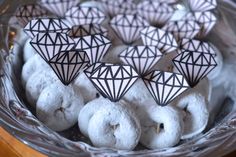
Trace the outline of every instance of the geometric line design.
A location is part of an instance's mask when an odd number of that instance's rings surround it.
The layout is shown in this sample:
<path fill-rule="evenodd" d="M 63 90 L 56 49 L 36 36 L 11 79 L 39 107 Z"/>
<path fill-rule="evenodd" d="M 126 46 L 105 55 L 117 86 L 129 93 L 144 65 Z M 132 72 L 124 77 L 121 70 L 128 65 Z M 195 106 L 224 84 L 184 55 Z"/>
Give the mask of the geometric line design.
<path fill-rule="evenodd" d="M 188 0 L 188 4 L 191 10 L 191 11 L 196 12 L 194 11 L 199 11 L 201 12 L 210 10 L 215 9 L 217 5 L 217 1 L 215 0 Z"/>
<path fill-rule="evenodd" d="M 98 34 L 94 34 L 96 35 L 91 35 L 75 38 L 74 37 L 75 45 L 74 49 L 77 50 L 81 50 L 86 52 L 90 60 L 91 65 L 92 64 L 98 62 L 100 62 L 108 51 L 111 45 L 111 41 L 102 35 Z"/>
<path fill-rule="evenodd" d="M 217 65 L 213 55 L 209 53 L 201 53 L 192 51 L 182 51 L 180 54 L 173 59 L 173 62 L 178 71 L 185 77 L 190 87 L 193 87 L 197 85 L 203 78 L 207 76 L 207 74 L 213 70 Z"/>
<path fill-rule="evenodd" d="M 178 49 L 178 45 L 176 41 L 176 40 L 172 34 L 168 32 L 157 28 L 152 26 L 148 26 L 150 27 L 147 27 L 140 32 L 142 41 L 143 41 L 144 45 L 146 45 L 157 46 L 159 49 L 163 54 L 172 52 Z"/>
<path fill-rule="evenodd" d="M 187 81 L 184 79 L 183 75 L 179 74 L 161 71 L 155 70 L 157 71 L 153 71 L 146 75 L 143 79 L 146 86 L 151 94 L 158 105 L 162 106 L 166 106 L 178 96 L 182 93 L 189 88 Z"/>
<path fill-rule="evenodd" d="M 71 26 L 78 25 L 82 25 L 94 23 L 92 24 L 100 24 L 104 21 L 106 17 L 103 12 L 101 12 L 98 8 L 94 7 L 80 6 L 76 7 L 73 7 L 66 12 L 65 17 L 68 22 Z"/>
<path fill-rule="evenodd" d="M 40 0 L 39 4 L 47 9 L 47 10 L 60 17 L 63 17 L 64 19 L 66 11 L 70 9 L 72 7 L 77 5 L 78 3 L 79 5 L 80 0 Z"/>
<path fill-rule="evenodd" d="M 23 5 L 17 8 L 15 15 L 15 16 L 17 19 L 19 23 L 22 27 L 25 27 L 29 21 L 35 18 L 42 17 L 47 15 L 47 11 L 42 7 L 40 5 L 34 4 L 26 4 L 28 5 Z"/>
<path fill-rule="evenodd" d="M 99 66 L 94 73 L 93 72 L 89 78 L 94 85 L 101 94 L 102 95 L 112 101 L 115 102 L 119 101 L 130 88 L 136 81 L 139 77 L 139 76 L 131 66 L 126 65 L 122 65 L 104 64 L 106 65 Z"/>
<path fill-rule="evenodd" d="M 129 47 L 122 52 L 121 52 L 119 56 L 122 61 L 127 64 L 131 66 L 137 71 L 139 75 L 143 76 L 144 75 L 160 60 L 162 56 L 162 54 L 157 47 L 153 46 L 135 46 L 133 47 Z"/>
<path fill-rule="evenodd" d="M 162 26 L 170 19 L 174 12 L 174 10 L 172 6 L 167 3 L 163 2 L 156 1 L 150 0 L 145 0 L 143 1 L 137 5 L 137 13 L 144 18 L 152 25 L 158 26 L 156 25 Z"/>
<path fill-rule="evenodd" d="M 73 51 L 67 51 L 61 52 L 56 55 L 48 62 L 51 67 L 54 71 L 58 77 L 64 85 L 68 85 L 78 76 L 80 72 L 84 70 L 85 68 L 89 63 L 89 59 L 87 55 L 84 51 L 75 51 L 71 50 Z"/>
<path fill-rule="evenodd" d="M 112 18 L 112 19 L 110 22 L 111 27 L 120 39 L 126 44 L 130 44 L 134 42 L 135 41 L 140 38 L 140 31 L 143 29 L 147 26 L 149 26 L 148 22 L 141 17 L 142 16 L 136 15 L 123 15 L 119 14 Z"/>
<path fill-rule="evenodd" d="M 32 20 L 25 26 L 24 31 L 26 34 L 32 38 L 34 38 L 38 33 L 47 32 L 52 32 L 67 33 L 69 30 L 69 26 L 67 26 L 63 20 L 55 18 L 40 18 L 38 19 L 34 19 Z"/>
<path fill-rule="evenodd" d="M 45 32 L 47 33 L 39 33 L 32 39 L 30 43 L 32 46 L 36 51 L 46 62 L 50 61 L 53 57 L 62 51 L 67 51 L 71 50 L 74 46 L 75 44 L 73 40 L 66 34 L 60 33 L 49 33 Z"/>

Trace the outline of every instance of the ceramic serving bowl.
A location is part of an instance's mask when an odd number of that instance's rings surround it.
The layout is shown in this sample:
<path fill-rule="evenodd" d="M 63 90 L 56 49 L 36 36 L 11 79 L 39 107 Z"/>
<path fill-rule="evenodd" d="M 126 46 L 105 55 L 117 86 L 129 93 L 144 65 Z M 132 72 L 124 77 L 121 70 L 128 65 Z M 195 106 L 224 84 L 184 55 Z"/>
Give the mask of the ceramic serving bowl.
<path fill-rule="evenodd" d="M 210 120 L 208 127 L 203 133 L 192 139 L 185 141 L 181 141 L 177 146 L 170 148 L 153 150 L 149 150 L 139 145 L 134 151 L 121 151 L 112 149 L 98 148 L 93 147 L 88 139 L 87 139 L 81 135 L 76 125 L 73 127 L 65 131 L 57 133 L 49 129 L 34 116 L 34 110 L 30 108 L 26 101 L 24 92 L 20 80 L 22 64 L 22 52 L 25 39 L 20 30 L 16 30 L 11 32 L 12 26 L 8 26 L 0 25 L 0 33 L 1 37 L 0 52 L 0 118 L 1 126 L 14 136 L 26 144 L 41 152 L 50 156 L 91 156 L 95 155 L 104 156 L 209 156 L 221 156 L 235 150 L 236 138 L 236 101 L 236 95 L 232 92 L 226 95 L 223 100 L 218 103 L 213 111 L 213 115 Z M 236 71 L 236 6 L 235 2 L 228 0 L 221 0 L 217 9 L 216 14 L 219 20 L 216 26 L 207 39 L 216 45 L 223 54 L 225 63 L 231 65 L 230 68 L 235 67 L 232 71 Z M 7 37 L 6 30 L 10 30 L 10 33 L 18 33 L 15 39 L 9 50 L 7 44 L 11 43 Z M 223 92 L 227 92 L 229 90 L 222 87 Z M 228 77 L 236 76 L 236 72 Z M 232 91 L 236 90 L 236 89 L 229 89 Z"/>

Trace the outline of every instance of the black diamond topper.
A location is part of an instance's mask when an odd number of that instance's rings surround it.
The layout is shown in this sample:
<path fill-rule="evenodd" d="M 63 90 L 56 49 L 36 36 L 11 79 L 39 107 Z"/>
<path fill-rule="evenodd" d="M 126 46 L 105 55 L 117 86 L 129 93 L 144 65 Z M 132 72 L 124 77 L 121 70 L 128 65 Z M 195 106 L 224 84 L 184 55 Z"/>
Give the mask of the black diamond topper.
<path fill-rule="evenodd" d="M 181 74 L 172 73 L 168 72 L 158 71 L 153 71 L 144 77 L 144 81 L 146 86 L 150 92 L 157 104 L 161 106 L 166 106 L 178 96 L 182 93 L 189 88 L 187 81 L 184 78 Z"/>
<path fill-rule="evenodd" d="M 89 78 L 94 85 L 101 94 L 102 95 L 107 98 L 114 102 L 119 101 L 124 95 L 128 90 L 135 82 L 139 77 L 137 73 L 135 71 L 131 66 L 118 65 L 108 64 L 104 64 L 106 65 L 99 66 L 89 77 Z"/>
<path fill-rule="evenodd" d="M 47 15 L 47 11 L 39 5 L 35 4 L 26 4 L 28 5 L 23 5 L 17 8 L 15 15 L 19 23 L 22 27 L 26 26 L 29 21 L 33 19 L 38 17 L 42 17 Z"/>
<path fill-rule="evenodd" d="M 173 62 L 178 71 L 185 77 L 188 82 L 188 84 L 192 87 L 196 86 L 199 82 L 202 79 L 217 66 L 217 64 L 215 60 L 213 55 L 209 53 L 204 53 L 194 52 L 183 50 L 180 54 L 173 59 Z"/>
<path fill-rule="evenodd" d="M 120 39 L 126 44 L 130 44 L 134 42 L 135 41 L 140 38 L 140 31 L 145 28 L 145 27 L 149 25 L 147 21 L 144 20 L 141 16 L 135 15 L 122 15 L 120 14 L 116 16 L 110 21 L 110 24 L 112 28 Z"/>
<path fill-rule="evenodd" d="M 51 12 L 60 17 L 64 17 L 67 10 L 68 10 L 74 6 L 75 6 L 81 1 L 79 0 L 40 0 L 40 5 L 41 5 L 47 9 Z"/>
<path fill-rule="evenodd" d="M 97 0 L 102 4 L 102 6 L 107 14 L 111 17 L 113 17 L 119 14 L 131 14 L 135 13 L 136 6 L 134 2 L 133 4 L 133 0 L 100 0 L 102 1 Z"/>
<path fill-rule="evenodd" d="M 188 0 L 188 3 L 190 8 L 193 12 L 198 11 L 202 11 L 200 12 L 211 10 L 216 8 L 217 4 L 216 0 Z"/>
<path fill-rule="evenodd" d="M 73 40 L 66 34 L 60 33 L 38 33 L 31 41 L 30 43 L 32 46 L 36 51 L 46 62 L 50 61 L 53 57 L 62 51 L 67 51 L 72 49 L 75 44 Z"/>
<path fill-rule="evenodd" d="M 78 25 L 82 25 L 94 23 L 92 24 L 100 24 L 104 21 L 106 17 L 103 12 L 101 12 L 98 8 L 94 7 L 80 6 L 76 7 L 73 7 L 66 12 L 65 16 L 66 20 L 70 23 L 71 26 Z"/>
<path fill-rule="evenodd" d="M 108 30 L 100 25 L 96 24 L 89 24 L 85 25 L 81 25 L 73 26 L 71 30 L 68 32 L 69 36 L 75 38 L 85 36 L 98 34 L 102 34 L 103 36 L 107 36 L 108 34 Z"/>
<path fill-rule="evenodd" d="M 54 18 L 41 18 L 39 19 L 34 19 L 29 22 L 25 27 L 24 30 L 26 34 L 32 38 L 34 38 L 38 33 L 47 32 L 53 32 L 66 33 L 68 32 L 70 28 L 67 26 L 63 20 Z"/>
<path fill-rule="evenodd" d="M 92 64 L 98 62 L 100 62 L 107 52 L 111 45 L 111 41 L 105 37 L 99 34 L 95 34 L 97 35 L 82 36 L 84 37 L 75 38 L 74 40 L 76 44 L 75 47 L 76 50 L 82 50 L 86 52 L 90 60 L 91 65 Z"/>
<path fill-rule="evenodd" d="M 159 61 L 162 56 L 162 54 L 157 47 L 153 46 L 135 46 L 133 47 L 129 47 L 120 54 L 119 56 L 123 62 L 131 66 L 142 76 L 146 73 Z"/>
<path fill-rule="evenodd" d="M 179 40 L 183 38 L 189 38 L 191 39 L 195 37 L 199 32 L 201 28 L 195 19 L 193 15 L 189 14 L 185 17 L 179 20 L 171 20 L 167 22 L 167 23 L 162 29 L 167 31 L 173 34 L 177 40 Z"/>
<path fill-rule="evenodd" d="M 189 39 L 185 38 L 183 39 L 179 42 L 179 46 L 181 50 L 178 52 L 180 53 L 184 50 L 193 52 L 204 53 L 208 53 L 214 55 L 212 56 L 216 56 L 216 53 L 214 49 L 210 43 L 194 39 Z"/>
<path fill-rule="evenodd" d="M 56 74 L 63 84 L 68 85 L 78 76 L 81 71 L 85 69 L 85 68 L 89 63 L 89 59 L 87 55 L 84 51 L 72 51 L 74 50 L 70 51 L 61 52 L 54 56 L 49 62 L 49 64 Z"/>
<path fill-rule="evenodd" d="M 140 2 L 137 7 L 137 13 L 148 21 L 150 24 L 155 25 L 163 26 L 171 17 L 173 15 L 174 11 L 173 7 L 167 3 L 163 2 L 156 1 L 150 0 L 145 0 L 141 2 Z"/>
<path fill-rule="evenodd" d="M 173 35 L 170 33 L 166 31 L 150 26 L 148 27 L 147 27 L 141 31 L 141 38 L 145 46 L 146 45 L 157 46 L 163 54 L 164 53 L 169 53 L 175 51 L 178 47 L 178 45 Z"/>
<path fill-rule="evenodd" d="M 209 11 L 205 11 L 207 12 L 195 12 L 194 14 L 196 21 L 200 24 L 201 28 L 201 30 L 198 35 L 200 37 L 204 37 L 212 30 L 215 25 L 217 21 L 217 19 L 214 15 L 214 14 Z"/>

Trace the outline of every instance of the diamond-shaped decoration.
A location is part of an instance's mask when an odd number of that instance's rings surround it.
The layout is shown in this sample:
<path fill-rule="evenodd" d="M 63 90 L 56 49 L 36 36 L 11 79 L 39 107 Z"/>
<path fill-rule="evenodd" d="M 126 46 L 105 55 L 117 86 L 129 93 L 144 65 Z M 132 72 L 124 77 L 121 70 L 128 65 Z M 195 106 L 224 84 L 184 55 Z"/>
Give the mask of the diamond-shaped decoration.
<path fill-rule="evenodd" d="M 178 45 L 173 35 L 170 33 L 166 31 L 150 26 L 148 27 L 147 27 L 140 32 L 141 34 L 141 38 L 145 46 L 146 45 L 157 46 L 162 53 L 169 53 L 175 51 L 178 47 Z"/>
<path fill-rule="evenodd" d="M 162 56 L 162 54 L 157 47 L 153 46 L 135 46 L 133 47 L 129 47 L 120 54 L 119 56 L 123 62 L 131 66 L 142 76 L 146 73 L 159 61 Z"/>
<path fill-rule="evenodd" d="M 184 78 L 181 74 L 172 73 L 168 72 L 158 71 L 153 71 L 144 77 L 144 81 L 146 86 L 150 92 L 154 99 L 158 105 L 163 106 L 167 105 L 178 96 L 182 93 L 189 88 L 187 81 Z"/>
<path fill-rule="evenodd" d="M 209 53 L 203 53 L 187 51 L 183 50 L 180 54 L 173 59 L 173 62 L 178 71 L 185 77 L 191 87 L 193 87 L 198 84 L 201 79 L 202 79 L 217 66 L 217 64 L 215 60 L 213 55 Z"/>
<path fill-rule="evenodd" d="M 215 25 L 217 21 L 217 19 L 214 14 L 209 11 L 205 11 L 207 12 L 195 12 L 194 15 L 196 20 L 200 25 L 202 27 L 200 32 L 199 32 L 198 36 L 203 37 L 205 37 L 212 29 Z"/>
<path fill-rule="evenodd" d="M 106 17 L 104 13 L 99 10 L 98 8 L 85 6 L 79 6 L 77 7 L 73 7 L 66 12 L 65 17 L 67 21 L 68 21 L 71 26 L 78 25 L 82 25 L 94 23 L 92 24 L 100 24 L 104 21 Z"/>
<path fill-rule="evenodd" d="M 88 65 L 88 66 L 84 71 L 85 75 L 88 77 L 90 77 L 95 71 L 99 69 L 100 66 L 109 65 L 111 64 L 100 62 L 98 62 L 93 64 Z"/>
<path fill-rule="evenodd" d="M 38 33 L 31 41 L 30 43 L 32 46 L 36 51 L 46 62 L 50 61 L 53 57 L 62 51 L 67 51 L 72 49 L 75 44 L 73 40 L 66 34 L 60 33 Z"/>
<path fill-rule="evenodd" d="M 68 10 L 74 6 L 78 5 L 80 1 L 81 0 L 40 0 L 40 5 L 41 5 L 47 9 L 51 12 L 60 17 L 64 17 L 67 10 Z"/>
<path fill-rule="evenodd" d="M 216 8 L 217 4 L 216 0 L 188 0 L 188 2 L 189 6 L 192 11 L 199 11 L 201 12 L 211 10 Z"/>
<path fill-rule="evenodd" d="M 181 50 L 178 52 L 180 53 L 184 50 L 193 52 L 204 53 L 208 53 L 214 55 L 212 56 L 216 56 L 216 53 L 214 49 L 211 45 L 210 43 L 194 39 L 189 39 L 185 38 L 183 39 L 179 42 L 179 46 Z"/>
<path fill-rule="evenodd" d="M 75 38 L 85 36 L 98 34 L 102 34 L 103 36 L 107 36 L 108 34 L 108 30 L 100 25 L 96 24 L 88 24 L 86 25 L 81 25 L 73 26 L 71 30 L 68 33 L 69 36 L 73 38 Z"/>
<path fill-rule="evenodd" d="M 61 52 L 54 56 L 49 62 L 49 64 L 56 74 L 63 84 L 68 85 L 78 76 L 81 71 L 85 69 L 85 68 L 89 63 L 89 59 L 87 55 L 84 51 L 72 51 L 74 50 L 70 51 Z"/>
<path fill-rule="evenodd" d="M 189 38 L 191 39 L 195 37 L 199 32 L 201 28 L 193 16 L 191 17 L 189 13 L 188 17 L 178 20 L 174 21 L 176 20 L 171 21 L 173 20 L 168 21 L 167 23 L 162 29 L 167 31 L 173 34 L 177 40 L 184 38 Z"/>
<path fill-rule="evenodd" d="M 29 22 L 25 27 L 24 30 L 26 34 L 32 38 L 34 38 L 38 33 L 47 32 L 53 32 L 66 33 L 68 32 L 70 28 L 65 24 L 63 20 L 54 18 L 40 18 L 38 19 L 34 19 Z"/>
<path fill-rule="evenodd" d="M 120 14 L 116 16 L 110 21 L 110 24 L 112 28 L 120 39 L 125 43 L 128 44 L 134 43 L 133 42 L 140 38 L 140 31 L 146 27 L 147 26 L 149 26 L 148 22 L 144 20 L 141 16 L 135 15 L 122 15 Z"/>
<path fill-rule="evenodd" d="M 29 21 L 33 19 L 38 17 L 42 17 L 47 15 L 47 11 L 39 5 L 35 4 L 26 4 L 28 5 L 23 5 L 17 8 L 15 15 L 15 16 L 17 19 L 20 25 L 24 27 L 25 26 L 26 26 Z"/>
<path fill-rule="evenodd" d="M 75 38 L 74 40 L 76 44 L 75 47 L 76 50 L 82 50 L 86 52 L 90 60 L 91 65 L 92 64 L 98 62 L 100 62 L 103 57 L 104 57 L 111 45 L 111 41 L 105 37 L 99 34 L 95 34 L 97 35 L 82 36 L 84 37 Z"/>
<path fill-rule="evenodd" d="M 95 86 L 100 93 L 105 97 L 115 102 L 120 100 L 123 96 L 139 77 L 135 70 L 130 66 L 118 65 L 106 64 L 102 66 L 99 66 L 97 69 L 89 78 Z"/>
<path fill-rule="evenodd" d="M 119 14 L 131 14 L 135 13 L 136 8 L 136 4 L 132 2 L 134 1 L 132 0 L 99 0 L 101 1 L 97 0 L 102 4 L 102 6 L 107 14 L 111 17 L 113 17 Z"/>
<path fill-rule="evenodd" d="M 156 1 L 150 0 L 145 0 L 138 4 L 137 9 L 137 13 L 148 21 L 151 25 L 155 25 L 162 26 L 170 19 L 174 12 L 174 10 L 172 6 L 167 3 L 163 2 Z"/>

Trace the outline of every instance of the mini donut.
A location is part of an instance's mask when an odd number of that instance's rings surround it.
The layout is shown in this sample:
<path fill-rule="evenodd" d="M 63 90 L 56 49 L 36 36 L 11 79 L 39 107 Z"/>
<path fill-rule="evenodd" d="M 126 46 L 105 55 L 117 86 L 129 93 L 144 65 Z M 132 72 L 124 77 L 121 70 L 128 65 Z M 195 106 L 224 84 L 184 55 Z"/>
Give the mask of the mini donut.
<path fill-rule="evenodd" d="M 48 127 L 55 131 L 62 131 L 67 129 L 71 127 L 77 122 L 77 118 L 79 113 L 81 109 L 84 105 L 83 97 L 80 93 L 79 89 L 71 86 L 65 86 L 60 82 L 56 82 L 45 88 L 44 89 L 41 93 L 37 101 L 36 108 L 36 114 L 38 119 L 42 122 Z"/>
<path fill-rule="evenodd" d="M 89 138 L 96 147 L 104 147 L 113 148 L 121 150 L 131 150 L 135 148 L 139 141 L 141 133 L 141 129 L 139 120 L 130 111 L 123 105 L 119 103 L 115 103 L 108 100 L 104 100 L 106 101 L 106 105 L 105 105 L 96 112 L 94 114 L 90 120 L 89 122 L 88 129 Z"/>
<path fill-rule="evenodd" d="M 38 70 L 41 69 L 49 68 L 49 65 L 37 54 L 36 54 L 26 62 L 23 66 L 21 76 L 21 81 L 23 86 L 27 85 L 26 84 L 26 83 L 32 74 Z"/>
<path fill-rule="evenodd" d="M 88 125 L 91 118 L 94 114 L 94 113 L 98 111 L 99 109 L 104 107 L 108 101 L 107 101 L 103 98 L 97 98 L 99 99 L 95 99 L 87 103 L 81 110 L 78 117 L 78 122 L 79 128 L 81 132 L 84 136 L 88 137 Z"/>
<path fill-rule="evenodd" d="M 138 79 L 140 80 L 137 80 L 124 96 L 122 99 L 124 100 L 136 111 L 139 106 L 145 105 L 144 103 L 146 100 L 153 99 L 150 93 L 144 83 L 142 79 Z"/>
<path fill-rule="evenodd" d="M 23 59 L 25 63 L 27 61 L 37 53 L 33 47 L 31 46 L 30 41 L 33 39 L 27 39 L 27 41 L 25 43 L 23 50 Z"/>
<path fill-rule="evenodd" d="M 118 55 L 128 47 L 125 45 L 120 45 L 116 46 L 112 46 L 106 55 L 104 56 L 103 61 L 109 63 L 115 63 L 119 64 L 117 63 L 122 63 L 122 62 L 119 57 L 120 56 Z"/>
<path fill-rule="evenodd" d="M 96 98 L 100 97 L 100 94 L 99 93 L 92 83 L 84 73 L 81 73 L 75 80 L 73 84 L 75 86 L 77 86 L 80 90 L 85 102 L 86 103 Z"/>
<path fill-rule="evenodd" d="M 208 107 L 208 102 L 205 97 L 200 93 L 196 92 L 194 93 L 190 93 L 187 95 L 182 97 L 177 100 L 176 99 L 175 105 L 182 110 L 183 119 L 184 123 L 184 130 L 181 139 L 186 139 L 191 138 L 199 134 L 206 128 L 208 122 L 209 114 Z"/>
<path fill-rule="evenodd" d="M 140 140 L 140 143 L 150 149 L 155 149 L 171 147 L 176 145 L 180 140 L 182 134 L 183 124 L 181 113 L 177 108 L 169 105 L 164 107 L 156 105 L 155 101 L 150 99 L 145 101 L 143 107 L 139 109 L 137 113 L 140 120 L 142 132 Z"/>
<path fill-rule="evenodd" d="M 26 95 L 27 99 L 30 104 L 34 107 L 35 107 L 35 105 L 39 96 L 43 89 L 55 82 L 59 80 L 54 72 L 50 69 L 42 69 L 37 71 L 31 75 L 26 84 L 26 89 L 25 87 Z"/>

